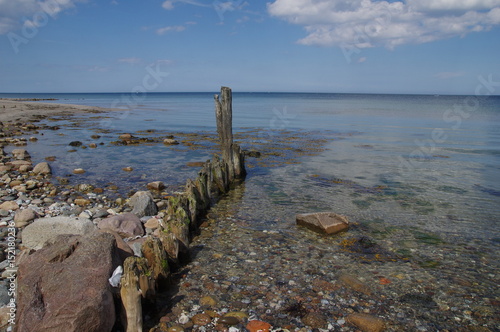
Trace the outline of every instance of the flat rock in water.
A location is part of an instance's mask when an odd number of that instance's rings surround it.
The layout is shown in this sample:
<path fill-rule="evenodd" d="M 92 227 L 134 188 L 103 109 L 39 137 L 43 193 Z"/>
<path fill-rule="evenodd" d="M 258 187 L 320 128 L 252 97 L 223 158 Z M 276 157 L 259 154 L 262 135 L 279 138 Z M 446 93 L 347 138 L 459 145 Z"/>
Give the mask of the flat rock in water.
<path fill-rule="evenodd" d="M 307 227 L 318 232 L 329 234 L 334 234 L 348 229 L 349 223 L 347 217 L 331 212 L 317 212 L 319 213 L 314 213 L 298 214 L 296 217 L 296 224 Z"/>
<path fill-rule="evenodd" d="M 22 237 L 22 245 L 27 248 L 37 250 L 41 249 L 47 242 L 51 242 L 59 235 L 65 234 L 74 235 L 81 235 L 89 233 L 97 229 L 90 219 L 61 216 L 56 217 L 42 218 L 37 219 L 23 230 Z"/>

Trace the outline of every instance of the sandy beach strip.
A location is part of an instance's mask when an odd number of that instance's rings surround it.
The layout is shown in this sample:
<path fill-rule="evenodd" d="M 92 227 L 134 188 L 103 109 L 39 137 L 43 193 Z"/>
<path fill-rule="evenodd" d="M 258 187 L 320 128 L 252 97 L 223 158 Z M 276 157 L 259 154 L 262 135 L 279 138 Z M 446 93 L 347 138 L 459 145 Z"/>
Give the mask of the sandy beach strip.
<path fill-rule="evenodd" d="M 52 116 L 71 115 L 77 113 L 100 113 L 114 111 L 118 109 L 104 108 L 92 106 L 63 104 L 30 101 L 19 99 L 0 98 L 0 122 L 15 122 L 19 121 L 26 122 L 36 120 L 47 117 Z"/>

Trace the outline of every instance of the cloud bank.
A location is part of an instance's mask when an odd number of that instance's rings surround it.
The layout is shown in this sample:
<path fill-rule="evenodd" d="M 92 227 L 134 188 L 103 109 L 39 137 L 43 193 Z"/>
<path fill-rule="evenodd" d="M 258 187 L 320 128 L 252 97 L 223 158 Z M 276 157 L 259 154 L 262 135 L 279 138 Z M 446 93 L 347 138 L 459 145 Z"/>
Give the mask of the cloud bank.
<path fill-rule="evenodd" d="M 43 1 L 35 0 L 0 0 L 0 35 L 20 29 L 24 26 L 33 27 L 37 27 L 46 22 L 47 17 L 56 18 L 59 13 L 74 7 L 77 2 L 84 2 L 87 0 L 47 0 Z"/>
<path fill-rule="evenodd" d="M 307 34 L 305 38 L 298 40 L 298 44 L 324 46 L 336 46 L 345 47 L 351 45 L 361 48 L 384 46 L 391 49 L 404 44 L 418 44 L 456 37 L 462 37 L 470 33 L 490 30 L 494 26 L 500 24 L 500 0 L 411 0 L 390 2 L 386 1 L 364 0 L 277 0 L 267 5 L 268 13 L 273 16 L 304 27 Z"/>

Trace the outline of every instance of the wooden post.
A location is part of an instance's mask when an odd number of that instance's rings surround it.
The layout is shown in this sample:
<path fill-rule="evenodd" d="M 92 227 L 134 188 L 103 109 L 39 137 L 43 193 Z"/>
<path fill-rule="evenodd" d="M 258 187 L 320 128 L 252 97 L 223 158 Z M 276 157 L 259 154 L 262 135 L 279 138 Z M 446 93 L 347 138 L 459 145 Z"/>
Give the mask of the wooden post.
<path fill-rule="evenodd" d="M 226 87 L 221 87 L 221 91 L 220 96 L 216 94 L 214 97 L 215 101 L 216 120 L 217 124 L 217 130 L 221 143 L 223 162 L 227 165 L 229 176 L 229 183 L 234 180 L 243 178 L 246 174 L 244 163 L 244 156 L 239 146 L 233 142 L 232 125 L 232 92 L 230 88 Z"/>

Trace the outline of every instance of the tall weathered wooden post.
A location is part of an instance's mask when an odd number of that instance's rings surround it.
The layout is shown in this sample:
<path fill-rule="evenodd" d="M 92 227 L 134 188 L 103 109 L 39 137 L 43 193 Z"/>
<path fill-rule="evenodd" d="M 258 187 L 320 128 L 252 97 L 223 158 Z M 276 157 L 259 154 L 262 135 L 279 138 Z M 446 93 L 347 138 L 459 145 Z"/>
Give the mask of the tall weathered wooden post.
<path fill-rule="evenodd" d="M 220 95 L 214 95 L 216 115 L 217 129 L 221 144 L 223 162 L 227 165 L 230 183 L 237 179 L 242 179 L 245 177 L 246 173 L 244 162 L 244 155 L 239 145 L 233 142 L 232 125 L 232 90 L 228 87 L 221 87 L 221 91 Z"/>

